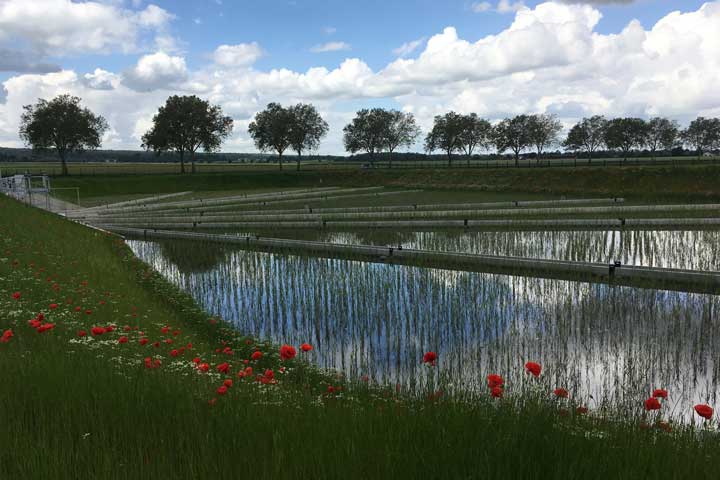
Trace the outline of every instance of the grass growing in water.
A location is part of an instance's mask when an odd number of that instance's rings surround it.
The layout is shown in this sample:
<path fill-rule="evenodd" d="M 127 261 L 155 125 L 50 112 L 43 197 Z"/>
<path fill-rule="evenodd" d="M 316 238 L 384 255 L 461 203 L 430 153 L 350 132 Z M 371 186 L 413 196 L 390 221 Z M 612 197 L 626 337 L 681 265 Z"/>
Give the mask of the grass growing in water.
<path fill-rule="evenodd" d="M 314 370 L 300 358 L 282 362 L 275 347 L 235 333 L 210 319 L 188 298 L 128 254 L 127 248 L 115 239 L 0 197 L 0 330 L 12 329 L 14 336 L 0 346 L 0 413 L 0 478 L 245 478 L 389 478 L 715 478 L 720 452 L 715 431 L 674 426 L 671 432 L 655 428 L 641 429 L 635 421 L 611 421 L 591 415 L 561 414 L 558 405 L 539 396 L 514 397 L 510 388 L 503 399 L 493 399 L 487 394 L 454 398 L 398 395 L 393 389 L 371 387 Z M 277 384 L 265 384 L 236 376 L 257 346 L 265 356 L 249 363 L 258 372 L 273 368 Z M 27 323 L 44 311 L 42 323 L 56 326 L 41 333 Z M 210 365 L 208 374 L 198 373 L 192 358 L 197 356 Z M 112 325 L 116 330 L 93 337 L 91 327 Z M 229 377 L 235 384 L 221 397 L 215 390 Z M 144 368 L 145 357 L 161 360 L 159 368 Z M 218 373 L 217 364 L 229 362 L 229 375 Z M 171 353 L 182 345 L 187 350 L 175 358 Z M 150 341 L 140 346 L 141 330 Z M 77 337 L 81 328 L 89 335 Z M 221 351 L 230 346 L 233 355 Z M 118 343 L 123 335 L 129 343 Z"/>

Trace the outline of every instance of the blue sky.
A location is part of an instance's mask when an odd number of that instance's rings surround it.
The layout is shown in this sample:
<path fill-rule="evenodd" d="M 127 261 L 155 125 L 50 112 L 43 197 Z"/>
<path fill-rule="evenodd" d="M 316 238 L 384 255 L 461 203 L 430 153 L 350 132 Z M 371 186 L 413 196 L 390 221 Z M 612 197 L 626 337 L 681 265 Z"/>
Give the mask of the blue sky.
<path fill-rule="evenodd" d="M 75 93 L 110 120 L 113 130 L 104 144 L 114 148 L 137 148 L 138 139 L 158 105 L 170 94 L 198 94 L 218 103 L 236 119 L 236 133 L 226 147 L 231 150 L 253 150 L 245 129 L 255 112 L 270 101 L 315 103 L 328 119 L 332 130 L 321 152 L 340 153 L 340 132 L 355 110 L 364 106 L 390 106 L 414 113 L 424 128 L 443 110 L 475 111 L 493 121 L 518 112 L 554 112 L 568 125 L 585 114 L 629 114 L 647 116 L 662 113 L 684 122 L 697 113 L 715 114 L 718 109 L 720 2 L 691 0 L 598 0 L 585 2 L 517 0 L 384 0 L 347 1 L 331 0 L 94 0 L 0 0 L 0 145 L 17 145 L 17 119 L 23 103 L 60 93 Z M 232 56 L 219 58 L 220 46 L 228 49 Z M 397 49 L 414 45 L 401 55 Z M 665 28 L 653 29 L 660 21 Z"/>

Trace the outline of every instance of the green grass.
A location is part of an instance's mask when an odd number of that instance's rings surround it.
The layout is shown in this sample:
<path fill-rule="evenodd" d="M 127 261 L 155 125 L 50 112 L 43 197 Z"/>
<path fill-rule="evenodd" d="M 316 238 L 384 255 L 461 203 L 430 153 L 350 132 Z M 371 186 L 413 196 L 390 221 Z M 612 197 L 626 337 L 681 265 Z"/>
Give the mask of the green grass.
<path fill-rule="evenodd" d="M 118 239 L 0 197 L 0 331 L 11 328 L 16 336 L 0 346 L 0 479 L 79 478 L 448 478 L 716 478 L 720 451 L 715 429 L 699 431 L 676 425 L 671 433 L 638 427 L 642 417 L 611 421 L 611 412 L 592 412 L 591 416 L 559 415 L 559 405 L 539 388 L 535 396 L 515 397 L 510 384 L 503 400 L 492 400 L 487 394 L 427 400 L 424 394 L 398 396 L 393 389 L 367 385 L 314 370 L 300 358 L 285 363 L 289 370 L 273 386 L 235 377 L 256 344 L 266 355 L 254 366 L 256 371 L 281 366 L 276 347 L 232 331 L 222 322 L 215 324 L 186 296 L 135 259 Z M 230 361 L 235 384 L 223 398 L 214 393 L 225 375 L 195 373 L 190 360 L 195 355 L 212 364 Z M 77 337 L 77 329 L 116 324 L 118 330 L 94 339 Z M 42 310 L 56 328 L 40 334 L 26 323 Z M 192 342 L 192 352 L 173 359 L 169 349 Z M 148 370 L 142 365 L 146 355 L 162 360 L 161 368 Z M 139 331 L 123 332 L 125 325 L 144 331 L 151 343 L 139 346 Z M 231 356 L 215 352 L 223 340 L 236 352 Z M 344 387 L 340 394 L 325 395 L 328 384 Z M 155 348 L 152 342 L 172 337 L 176 343 Z M 181 332 L 177 337 L 160 332 L 165 324 Z M 131 338 L 128 344 L 117 344 L 121 334 Z M 47 310 L 50 303 L 59 303 L 57 310 Z"/>
<path fill-rule="evenodd" d="M 105 198 L 116 198 L 120 195 L 135 195 L 142 196 L 183 191 L 208 192 L 234 192 L 250 190 L 302 188 L 335 186 L 348 187 L 382 186 L 419 189 L 513 194 L 517 199 L 527 195 L 583 197 L 624 197 L 644 202 L 655 201 L 720 201 L 720 166 L 707 166 L 577 167 L 498 169 L 406 169 L 380 170 L 334 169 L 296 172 L 291 170 L 280 172 L 249 169 L 223 173 L 204 173 L 180 175 L 166 174 L 78 176 L 53 178 L 53 188 L 79 187 L 82 201 L 98 202 Z M 75 201 L 75 192 L 71 190 L 59 190 L 56 194 L 67 201 Z"/>

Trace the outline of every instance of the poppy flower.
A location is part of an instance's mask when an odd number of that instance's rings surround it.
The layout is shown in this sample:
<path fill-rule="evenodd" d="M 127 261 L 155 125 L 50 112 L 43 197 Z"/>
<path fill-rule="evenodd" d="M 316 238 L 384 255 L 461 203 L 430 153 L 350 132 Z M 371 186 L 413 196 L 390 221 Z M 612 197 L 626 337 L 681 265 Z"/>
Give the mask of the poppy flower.
<path fill-rule="evenodd" d="M 118 339 L 118 343 L 121 344 L 129 343 L 128 342 L 128 337 L 126 336 L 122 336 Z"/>
<path fill-rule="evenodd" d="M 75 312 L 79 312 L 83 309 L 79 306 L 76 306 L 75 308 Z"/>
<path fill-rule="evenodd" d="M 539 377 L 542 369 L 541 365 L 535 362 L 527 362 L 525 365 L 526 372 L 531 373 L 534 377 Z"/>
<path fill-rule="evenodd" d="M 58 309 L 58 305 L 57 303 L 53 303 L 49 305 L 49 308 L 52 310 L 56 309 L 57 307 Z"/>
<path fill-rule="evenodd" d="M 229 364 L 226 362 L 220 363 L 222 364 L 217 365 L 216 370 L 222 373 L 227 373 L 229 370 Z"/>
<path fill-rule="evenodd" d="M 369 383 L 369 376 L 367 375 L 363 375 L 361 378 L 362 381 L 367 383 L 368 381 Z"/>
<path fill-rule="evenodd" d="M 14 335 L 11 329 L 6 329 L 8 330 L 5 330 L 0 338 L 0 343 L 8 343 L 9 341 Z"/>
<path fill-rule="evenodd" d="M 559 398 L 567 398 L 569 395 L 568 391 L 566 389 L 562 388 L 556 388 L 554 391 L 555 396 Z"/>
<path fill-rule="evenodd" d="M 41 323 L 41 321 L 36 318 L 29 321 L 28 322 L 28 323 L 31 327 L 36 329 L 40 327 Z"/>
<path fill-rule="evenodd" d="M 198 366 L 198 370 L 202 372 L 208 372 L 210 367 L 208 363 L 200 363 Z"/>
<path fill-rule="evenodd" d="M 310 344 L 306 343 L 303 343 L 300 347 L 302 352 L 308 352 L 312 350 L 313 348 Z"/>
<path fill-rule="evenodd" d="M 326 390 L 328 394 L 333 394 L 335 392 L 335 388 L 331 385 L 329 385 Z"/>
<path fill-rule="evenodd" d="M 93 336 L 97 336 L 106 333 L 106 329 L 103 327 L 96 326 L 91 328 L 91 332 Z"/>
<path fill-rule="evenodd" d="M 429 351 L 424 354 L 423 358 L 423 362 L 426 364 L 430 364 L 431 366 L 435 366 L 437 359 L 437 355 L 434 351 Z"/>
<path fill-rule="evenodd" d="M 224 385 L 221 385 L 217 390 L 217 394 L 223 396 L 221 395 L 225 395 L 227 393 L 228 387 Z"/>
<path fill-rule="evenodd" d="M 225 379 L 223 383 L 227 388 L 231 388 L 233 386 L 233 382 L 232 379 Z"/>
<path fill-rule="evenodd" d="M 164 334 L 167 334 L 169 331 L 169 327 L 167 326 L 165 326 L 161 328 L 161 332 Z"/>
<path fill-rule="evenodd" d="M 19 292 L 14 292 L 12 295 L 13 299 L 18 300 L 21 298 L 21 293 Z"/>
<path fill-rule="evenodd" d="M 247 376 L 251 376 L 253 373 L 253 368 L 251 367 L 246 367 L 244 371 L 246 377 Z"/>
<path fill-rule="evenodd" d="M 170 353 L 170 354 L 172 357 L 176 357 L 180 354 L 179 353 L 177 349 L 173 349 Z"/>
<path fill-rule="evenodd" d="M 193 358 L 192 362 L 196 364 L 196 365 L 200 363 L 201 361 L 202 360 L 198 357 L 194 357 L 196 358 Z"/>
<path fill-rule="evenodd" d="M 55 324 L 53 323 L 44 323 L 37 328 L 38 333 L 42 333 L 52 329 L 55 328 Z"/>
<path fill-rule="evenodd" d="M 85 309 L 85 313 L 86 315 L 90 315 L 92 314 L 92 310 L 91 309 L 87 309 L 86 311 Z"/>
<path fill-rule="evenodd" d="M 188 350 L 192 350 L 193 346 L 192 343 L 188 343 L 186 346 L 187 351 Z"/>
<path fill-rule="evenodd" d="M 173 340 L 169 338 L 165 340 L 164 339 L 164 343 L 168 344 L 172 344 L 173 342 Z"/>
<path fill-rule="evenodd" d="M 296 355 L 296 350 L 293 346 L 285 344 L 281 346 L 280 351 L 280 355 L 283 360 L 289 360 L 295 357 Z"/>
<path fill-rule="evenodd" d="M 654 397 L 651 397 L 644 401 L 645 411 L 659 410 L 661 407 L 661 405 L 658 399 Z"/>
<path fill-rule="evenodd" d="M 499 375 L 493 374 L 487 376 L 488 384 L 488 388 L 492 389 L 496 387 L 502 387 L 504 383 L 504 382 L 503 378 Z"/>
<path fill-rule="evenodd" d="M 668 395 L 668 391 L 664 389 L 655 389 L 653 392 L 652 396 L 656 398 L 660 398 L 667 399 Z"/>
<path fill-rule="evenodd" d="M 580 415 L 587 414 L 588 412 L 588 408 L 583 406 L 580 406 L 576 408 L 576 413 Z"/>
<path fill-rule="evenodd" d="M 155 348 L 159 348 L 160 347 L 160 343 L 161 342 L 157 341 L 153 343 L 153 347 Z"/>
<path fill-rule="evenodd" d="M 502 387 L 498 386 L 497 386 L 491 389 L 491 396 L 494 398 L 502 398 L 503 396 L 503 391 Z"/>
<path fill-rule="evenodd" d="M 80 337 L 85 337 L 87 334 L 88 333 L 84 330 L 80 330 L 77 332 L 77 336 Z"/>
<path fill-rule="evenodd" d="M 274 378 L 274 374 L 273 370 L 269 369 L 268 369 L 264 372 L 264 376 L 267 378 L 272 379 Z"/>
<path fill-rule="evenodd" d="M 128 325 L 127 325 L 122 329 L 126 332 L 128 332 L 132 330 L 132 328 Z"/>
<path fill-rule="evenodd" d="M 227 347 L 225 347 L 222 351 L 222 353 L 229 355 L 233 355 L 234 352 L 232 350 L 229 346 Z"/>
<path fill-rule="evenodd" d="M 176 330 L 172 332 L 173 336 L 178 336 L 181 332 L 178 330 Z"/>
<path fill-rule="evenodd" d="M 710 420 L 712 417 L 714 412 L 712 407 L 709 406 L 705 404 L 694 405 L 694 409 L 698 415 L 706 419 L 706 420 Z"/>
<path fill-rule="evenodd" d="M 261 351 L 256 351 L 251 355 L 251 359 L 254 360 L 259 360 L 263 355 Z"/>
<path fill-rule="evenodd" d="M 112 332 L 116 329 L 115 328 L 113 325 L 109 325 L 105 327 L 105 331 L 108 333 Z"/>

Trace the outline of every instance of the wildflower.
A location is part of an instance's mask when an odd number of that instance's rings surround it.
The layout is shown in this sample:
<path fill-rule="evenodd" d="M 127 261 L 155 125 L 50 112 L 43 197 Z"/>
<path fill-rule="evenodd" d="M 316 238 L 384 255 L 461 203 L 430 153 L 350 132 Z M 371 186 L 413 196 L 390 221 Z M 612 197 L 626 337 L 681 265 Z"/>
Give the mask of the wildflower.
<path fill-rule="evenodd" d="M 85 309 L 85 313 L 86 315 L 90 315 L 92 314 L 92 310 L 91 309 L 87 309 L 86 311 Z"/>
<path fill-rule="evenodd" d="M 181 332 L 178 330 L 176 330 L 172 332 L 173 336 L 178 336 Z"/>
<path fill-rule="evenodd" d="M 13 299 L 18 300 L 21 298 L 21 293 L 19 292 L 14 292 L 12 295 Z"/>
<path fill-rule="evenodd" d="M 259 360 L 263 355 L 261 351 L 256 351 L 251 355 L 251 359 L 254 360 Z"/>
<path fill-rule="evenodd" d="M 302 352 L 308 352 L 312 350 L 313 348 L 310 344 L 306 343 L 302 343 L 300 347 Z"/>
<path fill-rule="evenodd" d="M 539 363 L 533 362 L 527 362 L 525 365 L 526 372 L 531 373 L 534 377 L 539 377 L 541 372 L 542 368 Z"/>
<path fill-rule="evenodd" d="M 576 413 L 579 415 L 587 414 L 588 412 L 588 408 L 583 406 L 580 406 L 576 408 Z"/>
<path fill-rule="evenodd" d="M 367 375 L 362 375 L 361 380 L 366 383 L 369 382 L 369 376 Z"/>
<path fill-rule="evenodd" d="M 179 353 L 177 349 L 173 349 L 170 353 L 171 356 L 173 357 L 177 357 Z"/>
<path fill-rule="evenodd" d="M 55 326 L 55 324 L 53 323 L 44 323 L 41 325 L 36 329 L 38 333 L 42 333 L 49 330 L 53 329 Z"/>
<path fill-rule="evenodd" d="M 559 398 L 567 398 L 569 395 L 568 391 L 566 389 L 562 388 L 556 388 L 554 391 L 555 396 Z"/>
<path fill-rule="evenodd" d="M 146 345 L 149 341 L 148 339 L 143 337 L 139 341 L 140 345 L 142 346 Z"/>
<path fill-rule="evenodd" d="M 0 338 L 0 343 L 8 343 L 9 341 L 14 335 L 11 329 L 6 329 L 8 330 L 5 330 Z"/>
<path fill-rule="evenodd" d="M 663 430 L 668 433 L 669 433 L 673 430 L 668 422 L 660 421 L 656 424 L 658 428 Z"/>
<path fill-rule="evenodd" d="M 209 364 L 207 363 L 200 363 L 198 366 L 198 370 L 202 372 L 208 372 L 209 370 Z"/>
<path fill-rule="evenodd" d="M 208 404 L 211 406 L 215 405 L 217 401 L 217 398 L 213 398 L 209 400 L 208 399 Z"/>
<path fill-rule="evenodd" d="M 161 328 L 161 332 L 164 334 L 167 334 L 169 331 L 169 327 L 167 326 L 165 326 Z"/>
<path fill-rule="evenodd" d="M 153 343 L 153 347 L 155 348 L 159 348 L 160 347 L 160 343 L 161 342 L 157 341 Z"/>
<path fill-rule="evenodd" d="M 127 325 L 122 329 L 126 332 L 128 332 L 132 330 L 130 326 L 128 325 Z"/>
<path fill-rule="evenodd" d="M 128 337 L 126 336 L 122 336 L 118 339 L 118 343 L 121 344 L 129 343 L 128 342 Z"/>
<path fill-rule="evenodd" d="M 80 337 L 85 337 L 87 334 L 88 333 L 84 330 L 80 330 L 77 332 L 77 336 Z"/>
<path fill-rule="evenodd" d="M 503 396 L 503 391 L 502 387 L 498 386 L 497 386 L 491 389 L 491 396 L 495 398 L 502 398 Z"/>
<path fill-rule="evenodd" d="M 198 364 L 202 361 L 201 360 L 199 357 L 194 357 L 196 358 L 193 358 L 192 362 L 197 365 Z"/>
<path fill-rule="evenodd" d="M 57 303 L 53 303 L 49 305 L 49 308 L 52 310 L 56 309 L 57 307 L 58 309 L 58 305 Z"/>
<path fill-rule="evenodd" d="M 216 370 L 222 373 L 226 373 L 225 374 L 229 371 L 229 364 L 226 362 L 220 363 L 222 364 L 217 365 Z"/>
<path fill-rule="evenodd" d="M 223 385 L 217 389 L 217 394 L 223 396 L 221 395 L 225 395 L 228 389 L 227 386 Z"/>
<path fill-rule="evenodd" d="M 327 388 L 327 393 L 329 394 L 333 394 L 335 392 L 335 388 L 331 385 L 330 384 Z"/>
<path fill-rule="evenodd" d="M 164 343 L 168 344 L 172 344 L 173 342 L 173 340 L 169 338 L 165 340 L 164 339 Z"/>
<path fill-rule="evenodd" d="M 492 389 L 496 387 L 502 387 L 504 383 L 504 382 L 503 378 L 499 375 L 493 374 L 487 376 L 488 384 L 488 388 Z"/>
<path fill-rule="evenodd" d="M 668 394 L 667 390 L 663 389 L 655 389 L 653 392 L 652 396 L 656 398 L 660 398 L 667 399 L 668 395 Z"/>
<path fill-rule="evenodd" d="M 296 351 L 294 347 L 286 344 L 281 346 L 280 351 L 280 355 L 283 360 L 289 360 L 295 357 L 296 355 Z"/>
<path fill-rule="evenodd" d="M 251 367 L 246 367 L 244 371 L 245 376 L 251 376 L 253 373 L 253 368 Z"/>
<path fill-rule="evenodd" d="M 93 336 L 98 336 L 103 334 L 106 333 L 106 329 L 103 327 L 96 326 L 91 328 L 91 332 Z"/>
<path fill-rule="evenodd" d="M 431 366 L 435 366 L 436 364 L 437 359 L 437 355 L 434 351 L 429 351 L 424 354 L 423 358 L 423 362 L 426 364 L 430 364 Z"/>
<path fill-rule="evenodd" d="M 269 369 L 267 369 L 264 373 L 264 377 L 269 378 L 267 379 L 272 379 L 274 378 L 274 374 L 273 370 Z"/>
<path fill-rule="evenodd" d="M 116 328 L 112 325 L 107 325 L 109 326 L 105 327 L 105 331 L 108 333 L 113 332 L 115 329 Z"/>
<path fill-rule="evenodd" d="M 233 382 L 232 379 L 225 379 L 223 383 L 227 388 L 231 388 L 233 386 Z"/>
<path fill-rule="evenodd" d="M 694 409 L 698 415 L 706 419 L 706 420 L 710 420 L 712 417 L 714 412 L 713 408 L 705 404 L 694 405 Z"/>
<path fill-rule="evenodd" d="M 36 318 L 29 321 L 28 322 L 28 323 L 31 327 L 36 329 L 39 328 L 42 322 L 38 319 Z"/>
<path fill-rule="evenodd" d="M 645 411 L 659 410 L 661 407 L 661 405 L 657 398 L 653 397 L 651 397 L 644 401 Z"/>
<path fill-rule="evenodd" d="M 192 350 L 193 346 L 192 343 L 188 343 L 186 346 L 187 351 L 188 350 Z"/>
<path fill-rule="evenodd" d="M 76 306 L 75 308 L 75 312 L 79 312 L 83 309 L 79 306 Z"/>

